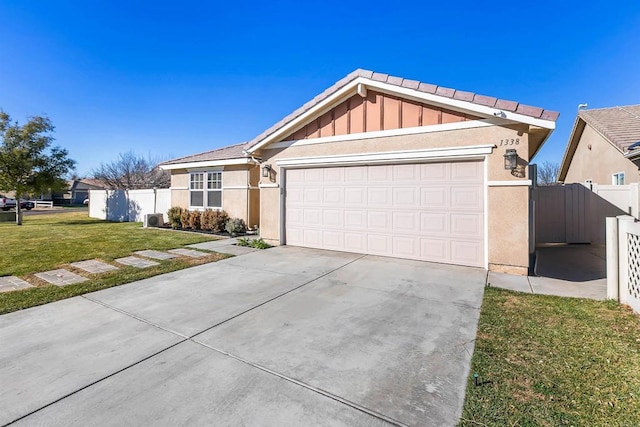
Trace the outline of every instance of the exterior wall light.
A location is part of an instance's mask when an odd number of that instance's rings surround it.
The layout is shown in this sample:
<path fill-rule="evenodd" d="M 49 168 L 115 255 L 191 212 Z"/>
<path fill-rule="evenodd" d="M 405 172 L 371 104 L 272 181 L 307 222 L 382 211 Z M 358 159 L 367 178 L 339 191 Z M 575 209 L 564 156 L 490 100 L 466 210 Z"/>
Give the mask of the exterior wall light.
<path fill-rule="evenodd" d="M 270 177 L 272 169 L 271 165 L 269 164 L 265 164 L 262 168 L 262 177 L 266 178 Z"/>
<path fill-rule="evenodd" d="M 506 170 L 512 170 L 516 169 L 517 165 L 517 153 L 516 149 L 507 149 L 505 154 L 504 155 L 504 166 Z"/>

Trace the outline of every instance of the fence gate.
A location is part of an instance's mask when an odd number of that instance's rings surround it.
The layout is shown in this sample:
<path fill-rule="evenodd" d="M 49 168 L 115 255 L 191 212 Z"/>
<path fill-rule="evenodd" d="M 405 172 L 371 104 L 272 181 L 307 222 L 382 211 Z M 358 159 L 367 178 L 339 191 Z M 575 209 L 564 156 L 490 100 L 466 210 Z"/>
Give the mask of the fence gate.
<path fill-rule="evenodd" d="M 559 186 L 546 186 L 538 187 L 532 190 L 532 195 L 535 205 L 535 223 L 536 243 L 591 243 L 590 190 L 579 183 Z"/>

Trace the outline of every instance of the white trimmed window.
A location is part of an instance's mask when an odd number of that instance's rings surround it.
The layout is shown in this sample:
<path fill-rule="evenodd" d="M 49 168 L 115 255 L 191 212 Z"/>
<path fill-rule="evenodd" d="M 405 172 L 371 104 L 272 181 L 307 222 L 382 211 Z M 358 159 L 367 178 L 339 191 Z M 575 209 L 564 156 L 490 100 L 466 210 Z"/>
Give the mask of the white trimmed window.
<path fill-rule="evenodd" d="M 620 172 L 612 175 L 612 185 L 624 185 L 625 183 L 625 176 L 624 172 Z"/>
<path fill-rule="evenodd" d="M 193 208 L 222 208 L 222 171 L 212 171 L 210 172 L 190 172 L 190 194 L 189 205 Z"/>

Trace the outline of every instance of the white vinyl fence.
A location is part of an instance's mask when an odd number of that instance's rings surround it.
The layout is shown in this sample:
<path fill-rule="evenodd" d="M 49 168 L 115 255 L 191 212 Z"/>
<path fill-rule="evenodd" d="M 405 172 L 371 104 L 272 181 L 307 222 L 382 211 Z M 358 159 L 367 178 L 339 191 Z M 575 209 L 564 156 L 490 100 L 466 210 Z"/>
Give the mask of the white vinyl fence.
<path fill-rule="evenodd" d="M 164 221 L 168 221 L 167 212 L 171 206 L 171 189 L 143 189 L 139 190 L 89 190 L 89 217 L 122 222 L 141 222 L 146 214 L 159 213 L 163 213 Z"/>
<path fill-rule="evenodd" d="M 592 188 L 576 183 L 556 186 L 542 186 L 531 190 L 535 208 L 535 238 L 536 244 L 547 243 L 581 243 L 604 244 L 606 237 L 605 218 L 623 215 L 631 215 L 637 218 L 640 216 L 640 183 L 618 186 L 593 184 Z"/>
<path fill-rule="evenodd" d="M 607 297 L 628 305 L 637 313 L 640 313 L 640 224 L 635 217 L 627 216 L 620 216 L 613 218 L 607 218 Z"/>

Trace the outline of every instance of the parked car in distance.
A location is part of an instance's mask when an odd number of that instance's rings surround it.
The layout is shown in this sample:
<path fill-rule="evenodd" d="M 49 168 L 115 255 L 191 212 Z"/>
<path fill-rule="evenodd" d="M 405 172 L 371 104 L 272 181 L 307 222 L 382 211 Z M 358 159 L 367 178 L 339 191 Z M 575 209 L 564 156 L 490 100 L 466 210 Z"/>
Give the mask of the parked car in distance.
<path fill-rule="evenodd" d="M 0 194 L 0 208 L 4 211 L 6 211 L 12 209 L 16 207 L 16 200 L 5 196 Z"/>
<path fill-rule="evenodd" d="M 34 201 L 21 199 L 20 202 L 20 206 L 22 209 L 29 210 L 33 209 L 35 207 L 35 203 Z"/>

